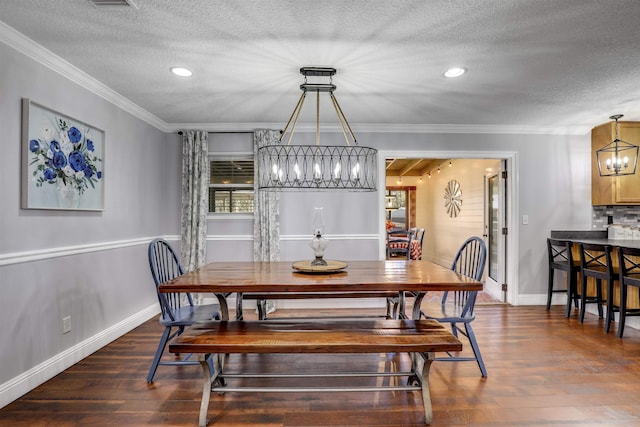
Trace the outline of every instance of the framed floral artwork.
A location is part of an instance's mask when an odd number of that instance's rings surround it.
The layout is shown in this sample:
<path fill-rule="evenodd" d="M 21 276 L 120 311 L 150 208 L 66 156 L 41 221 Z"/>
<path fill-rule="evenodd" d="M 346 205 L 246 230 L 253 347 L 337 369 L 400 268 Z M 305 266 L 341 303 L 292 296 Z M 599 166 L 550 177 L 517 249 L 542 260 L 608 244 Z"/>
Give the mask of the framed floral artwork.
<path fill-rule="evenodd" d="M 21 190 L 22 208 L 29 209 L 80 210 L 97 211 L 103 210 L 104 196 L 104 131 L 59 113 L 25 98 L 22 102 L 22 186 Z"/>

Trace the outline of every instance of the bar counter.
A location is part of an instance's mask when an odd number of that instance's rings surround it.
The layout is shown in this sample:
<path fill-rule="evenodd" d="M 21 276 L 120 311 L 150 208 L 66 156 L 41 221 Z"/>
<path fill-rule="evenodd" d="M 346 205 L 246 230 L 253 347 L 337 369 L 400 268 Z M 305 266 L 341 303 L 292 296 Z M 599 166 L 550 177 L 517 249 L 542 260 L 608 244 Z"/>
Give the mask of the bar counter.
<path fill-rule="evenodd" d="M 622 239 L 609 239 L 606 231 L 566 231 L 551 231 L 550 236 L 551 238 L 563 240 L 568 240 L 577 243 L 600 244 L 608 245 L 614 247 L 633 248 L 635 249 L 640 248 L 640 240 Z"/>
<path fill-rule="evenodd" d="M 550 236 L 551 238 L 570 241 L 574 243 L 573 248 L 574 259 L 579 262 L 580 258 L 578 247 L 579 243 L 607 245 L 613 247 L 612 263 L 617 270 L 618 262 L 617 248 L 640 248 L 640 240 L 624 239 L 609 239 L 607 230 L 597 231 L 551 231 Z M 640 308 L 640 298 L 638 288 L 630 287 L 628 292 L 627 305 L 631 308 Z M 619 305 L 619 295 L 620 289 L 617 279 L 614 283 L 614 299 L 616 304 Z M 590 277 L 589 284 L 589 293 L 593 289 Z"/>

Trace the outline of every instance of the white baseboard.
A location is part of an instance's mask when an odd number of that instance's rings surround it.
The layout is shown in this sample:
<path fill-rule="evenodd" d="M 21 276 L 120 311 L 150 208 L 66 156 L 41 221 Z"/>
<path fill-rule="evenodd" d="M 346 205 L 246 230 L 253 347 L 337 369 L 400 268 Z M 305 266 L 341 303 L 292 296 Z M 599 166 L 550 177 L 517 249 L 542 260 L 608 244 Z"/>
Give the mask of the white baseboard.
<path fill-rule="evenodd" d="M 145 322 L 160 312 L 158 304 L 156 303 L 106 329 L 45 361 L 14 378 L 0 385 L 0 409 L 12 402 L 86 357 Z"/>

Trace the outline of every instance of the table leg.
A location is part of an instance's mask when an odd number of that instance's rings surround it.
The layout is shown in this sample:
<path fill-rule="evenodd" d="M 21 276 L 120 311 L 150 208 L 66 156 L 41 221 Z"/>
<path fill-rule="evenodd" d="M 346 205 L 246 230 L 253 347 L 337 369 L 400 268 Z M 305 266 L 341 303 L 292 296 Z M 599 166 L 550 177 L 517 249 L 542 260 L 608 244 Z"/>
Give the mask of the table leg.
<path fill-rule="evenodd" d="M 199 427 L 205 427 L 207 424 L 207 419 L 208 407 L 210 399 L 211 387 L 211 373 L 209 364 L 207 358 L 208 354 L 201 354 L 197 357 L 202 368 L 203 376 L 203 386 L 202 397 L 199 416 Z"/>
<path fill-rule="evenodd" d="M 221 320 L 229 320 L 229 314 L 228 305 L 225 294 L 217 293 L 215 295 L 217 298 L 219 302 L 221 313 Z"/>
<path fill-rule="evenodd" d="M 416 292 L 415 295 L 412 318 L 414 320 L 419 320 L 420 318 L 421 304 L 425 296 L 425 292 Z"/>
<path fill-rule="evenodd" d="M 431 352 L 427 353 L 421 353 L 424 360 L 424 364 L 422 366 L 420 374 L 421 378 L 422 395 L 424 407 L 425 417 L 425 424 L 430 425 L 432 421 L 433 415 L 432 408 L 429 385 L 429 373 L 432 362 L 435 360 L 435 353 Z"/>
<path fill-rule="evenodd" d="M 399 291 L 398 294 L 396 306 L 394 308 L 395 314 L 394 318 L 399 319 L 406 319 L 406 313 L 405 308 L 406 310 L 405 301 L 405 292 L 403 291 Z"/>

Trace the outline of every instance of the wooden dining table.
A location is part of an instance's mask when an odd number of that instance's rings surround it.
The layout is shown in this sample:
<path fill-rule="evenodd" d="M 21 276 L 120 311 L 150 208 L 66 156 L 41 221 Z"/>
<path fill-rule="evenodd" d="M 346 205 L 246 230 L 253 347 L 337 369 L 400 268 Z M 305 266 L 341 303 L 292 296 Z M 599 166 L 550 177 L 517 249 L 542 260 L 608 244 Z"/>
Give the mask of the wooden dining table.
<path fill-rule="evenodd" d="M 365 295 L 371 292 L 386 291 L 397 292 L 401 295 L 406 292 L 411 292 L 414 296 L 412 319 L 419 319 L 420 304 L 428 291 L 467 291 L 482 290 L 482 283 L 426 260 L 371 260 L 367 261 L 347 261 L 347 266 L 342 270 L 323 274 L 301 272 L 292 268 L 293 262 L 214 262 L 160 285 L 159 290 L 164 293 L 180 292 L 209 293 L 215 294 L 220 303 L 223 320 L 229 319 L 226 296 L 232 293 L 326 293 L 361 293 Z"/>
<path fill-rule="evenodd" d="M 220 348 L 229 353 L 280 353 L 283 339 L 292 339 L 291 330 L 297 330 L 294 341 L 295 352 L 350 352 L 377 353 L 387 351 L 380 339 L 390 339 L 400 346 L 393 349 L 413 351 L 404 336 L 399 336 L 396 327 L 409 322 L 409 336 L 418 340 L 429 349 L 412 355 L 412 366 L 410 372 L 377 372 L 364 374 L 356 372 L 347 375 L 384 377 L 393 376 L 407 376 L 407 384 L 399 387 L 358 387 L 353 388 L 315 387 L 304 387 L 305 391 L 340 391 L 421 390 L 425 414 L 425 424 L 431 424 L 432 412 L 428 375 L 436 351 L 450 351 L 450 344 L 461 351 L 463 345 L 445 328 L 434 330 L 433 320 L 420 320 L 420 305 L 426 293 L 432 291 L 482 290 L 482 283 L 425 260 L 388 260 L 384 261 L 350 261 L 337 270 L 319 274 L 294 269 L 300 263 L 282 262 L 214 262 L 160 285 L 159 290 L 164 293 L 180 292 L 213 293 L 219 299 L 222 321 L 230 320 L 226 297 L 232 293 L 257 293 L 267 295 L 271 293 L 316 293 L 320 294 L 345 293 L 357 297 L 360 292 L 364 297 L 376 292 L 398 292 L 400 318 L 405 317 L 404 293 L 411 293 L 414 298 L 412 320 L 384 320 L 379 323 L 368 323 L 365 329 L 360 323 L 328 322 L 314 322 L 287 324 L 269 321 L 248 323 L 241 320 L 198 324 L 185 331 L 170 348 L 174 351 L 197 352 L 203 371 L 203 391 L 199 416 L 199 426 L 206 426 L 210 391 L 258 391 L 262 389 L 253 387 L 228 387 L 225 378 L 234 378 L 223 370 L 223 359 Z M 213 374 L 213 378 L 207 357 L 215 353 Z M 349 345 L 336 347 L 346 332 Z M 253 335 L 246 332 L 252 328 L 260 328 L 261 333 Z M 228 338 L 234 344 L 217 347 Z M 319 377 L 336 376 L 331 374 L 316 373 Z M 286 391 L 298 391 L 295 386 Z M 246 373 L 236 374 L 245 379 Z"/>

